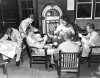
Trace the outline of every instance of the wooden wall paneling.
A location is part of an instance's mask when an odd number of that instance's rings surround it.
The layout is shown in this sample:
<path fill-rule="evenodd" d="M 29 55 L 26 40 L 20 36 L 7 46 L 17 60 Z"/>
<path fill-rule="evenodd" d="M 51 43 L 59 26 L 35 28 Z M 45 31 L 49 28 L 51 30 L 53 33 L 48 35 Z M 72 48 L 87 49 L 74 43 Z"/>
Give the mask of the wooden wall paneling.
<path fill-rule="evenodd" d="M 100 30 L 100 19 L 77 19 L 76 18 L 75 23 L 83 29 L 85 29 L 87 23 L 92 23 L 96 26 L 95 27 L 96 30 Z"/>
<path fill-rule="evenodd" d="M 33 4 L 34 14 L 34 26 L 37 28 L 39 28 L 39 17 L 38 19 L 39 15 L 38 12 L 39 14 L 38 8 L 39 10 L 38 6 L 39 8 L 38 4 L 38 0 L 33 0 Z"/>
<path fill-rule="evenodd" d="M 22 15 L 21 4 L 21 0 L 17 0 L 18 8 L 19 18 L 19 22 L 23 21 L 22 20 Z"/>

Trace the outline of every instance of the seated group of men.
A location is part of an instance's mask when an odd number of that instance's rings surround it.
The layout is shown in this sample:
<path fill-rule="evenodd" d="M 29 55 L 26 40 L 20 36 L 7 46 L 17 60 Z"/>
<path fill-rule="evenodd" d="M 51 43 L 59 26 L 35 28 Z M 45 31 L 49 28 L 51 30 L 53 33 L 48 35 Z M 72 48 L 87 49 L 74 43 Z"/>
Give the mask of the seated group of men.
<path fill-rule="evenodd" d="M 53 56 L 57 53 L 59 53 L 59 50 L 61 50 L 65 52 L 78 52 L 82 51 L 83 62 L 87 60 L 88 55 L 90 51 L 90 46 L 100 46 L 100 37 L 98 33 L 93 29 L 95 28 L 94 24 L 89 23 L 86 25 L 86 29 L 88 33 L 88 35 L 86 36 L 81 35 L 83 34 L 78 33 L 78 36 L 81 37 L 81 40 L 76 42 L 72 40 L 74 36 L 72 35 L 75 35 L 75 31 L 72 25 L 70 24 L 66 24 L 68 23 L 63 20 L 61 20 L 61 24 L 58 26 L 54 32 L 54 35 L 52 36 L 51 37 L 49 33 L 46 33 L 48 34 L 43 36 L 45 37 L 41 37 L 39 30 L 31 26 L 32 20 L 33 22 L 33 18 L 31 15 L 30 17 L 22 21 L 19 27 L 19 30 L 18 30 L 14 28 L 8 28 L 5 34 L 0 40 L 0 41 L 4 41 L 4 40 L 8 39 L 8 36 L 12 41 L 17 42 L 18 45 L 16 49 L 16 55 L 17 53 L 16 60 L 16 66 L 19 66 L 20 64 L 20 58 L 22 50 L 22 43 L 24 38 L 26 38 L 28 46 L 32 46 L 36 48 L 35 50 L 35 54 L 43 54 L 45 53 L 43 48 L 48 48 L 47 53 L 51 55 L 51 63 L 54 64 L 54 60 Z M 46 44 L 46 43 L 48 39 L 48 38 L 52 38 L 53 42 L 52 44 Z M 9 58 L 3 55 L 3 60 L 9 62 L 10 62 Z M 94 49 L 93 53 L 94 52 L 100 52 L 96 50 L 100 50 L 98 47 L 98 49 Z M 56 48 L 51 48 L 54 46 L 52 45 L 57 45 Z M 80 46 L 81 45 L 83 46 Z M 56 59 L 56 56 L 55 57 Z"/>

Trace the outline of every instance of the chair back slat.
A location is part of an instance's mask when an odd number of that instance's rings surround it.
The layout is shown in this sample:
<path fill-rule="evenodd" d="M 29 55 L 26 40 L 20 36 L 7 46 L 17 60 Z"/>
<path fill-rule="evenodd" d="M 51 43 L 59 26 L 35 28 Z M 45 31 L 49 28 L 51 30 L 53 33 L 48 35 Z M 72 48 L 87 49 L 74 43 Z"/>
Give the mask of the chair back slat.
<path fill-rule="evenodd" d="M 77 76 L 79 76 L 80 70 L 80 60 L 81 52 L 64 52 L 60 50 L 59 53 L 59 59 L 60 57 L 58 64 L 58 74 L 60 78 L 61 74 L 61 73 L 72 72 L 78 73 L 77 74 Z"/>
<path fill-rule="evenodd" d="M 32 64 L 45 64 L 45 67 L 47 70 L 48 66 L 48 60 L 47 49 L 45 49 L 43 48 L 45 52 L 44 54 L 37 54 L 34 52 L 38 49 L 40 49 L 32 46 L 29 46 L 26 40 L 26 45 L 30 55 L 30 68 L 32 68 Z"/>
<path fill-rule="evenodd" d="M 62 61 L 61 66 L 61 68 L 66 68 L 64 67 L 69 68 L 77 68 L 78 60 L 79 62 L 77 55 L 78 57 L 78 53 L 73 53 L 75 54 L 71 53 L 61 53 L 62 58 L 61 63 Z"/>
<path fill-rule="evenodd" d="M 100 51 L 98 49 L 100 49 L 100 46 L 91 46 L 90 49 L 88 60 L 88 67 L 90 68 L 91 67 L 91 63 L 100 63 L 100 53 L 99 52 L 97 53 L 93 53 L 94 49 L 97 49 L 96 51 Z"/>

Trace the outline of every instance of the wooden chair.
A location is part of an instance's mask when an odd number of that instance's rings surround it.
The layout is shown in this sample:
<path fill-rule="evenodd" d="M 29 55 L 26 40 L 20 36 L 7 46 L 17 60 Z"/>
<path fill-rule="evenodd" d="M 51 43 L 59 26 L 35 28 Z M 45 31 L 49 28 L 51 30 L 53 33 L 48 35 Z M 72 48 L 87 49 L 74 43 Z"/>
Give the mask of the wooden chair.
<path fill-rule="evenodd" d="M 91 46 L 90 49 L 90 51 L 88 59 L 88 67 L 90 68 L 91 67 L 91 63 L 100 63 L 100 53 L 92 53 L 92 50 L 98 48 L 100 48 L 100 46 Z"/>
<path fill-rule="evenodd" d="M 77 76 L 81 75 L 80 74 L 80 53 L 79 52 L 75 53 L 77 52 L 67 52 L 59 51 L 59 60 L 57 64 L 57 72 L 59 77 L 61 77 L 61 74 L 64 73 L 68 72 L 77 73 Z"/>
<path fill-rule="evenodd" d="M 22 46 L 21 59 L 21 61 L 24 62 L 24 57 L 27 53 L 30 59 L 30 52 L 29 54 L 28 49 L 26 41 L 25 42 L 26 39 L 24 37 L 23 41 Z"/>
<path fill-rule="evenodd" d="M 1 75 L 0 73 L 0 78 L 8 78 L 7 66 L 5 65 L 8 63 L 0 63 L 0 68 L 4 69 L 3 70 L 3 74 Z"/>
<path fill-rule="evenodd" d="M 45 67 L 47 69 L 48 68 L 48 63 L 49 61 L 48 62 L 47 49 L 44 49 L 45 50 L 45 54 L 41 55 L 41 54 L 38 55 L 38 54 L 35 54 L 35 52 L 32 50 L 34 48 L 37 49 L 37 48 L 29 46 L 28 44 L 25 45 L 27 46 L 29 54 L 30 53 L 30 68 L 32 68 L 32 64 L 45 64 Z M 27 42 L 26 42 L 27 43 Z"/>

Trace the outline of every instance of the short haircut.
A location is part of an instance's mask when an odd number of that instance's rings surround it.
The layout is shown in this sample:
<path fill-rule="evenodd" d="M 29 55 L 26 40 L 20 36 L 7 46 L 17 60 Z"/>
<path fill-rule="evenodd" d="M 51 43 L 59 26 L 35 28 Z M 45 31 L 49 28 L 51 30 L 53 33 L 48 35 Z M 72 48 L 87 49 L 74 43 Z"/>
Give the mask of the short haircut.
<path fill-rule="evenodd" d="M 94 30 L 95 29 L 95 25 L 92 23 L 87 23 L 87 27 L 89 27 L 89 28 Z"/>
<path fill-rule="evenodd" d="M 6 34 L 11 34 L 13 30 L 12 29 L 11 27 L 7 29 Z"/>
<path fill-rule="evenodd" d="M 27 27 L 26 31 L 26 35 L 30 34 L 28 33 L 33 31 L 32 30 L 31 27 Z"/>
<path fill-rule="evenodd" d="M 69 30 L 65 32 L 65 37 L 66 39 L 70 39 L 71 40 L 73 35 L 72 34 L 71 30 Z"/>
<path fill-rule="evenodd" d="M 31 14 L 28 16 L 32 19 L 34 19 L 34 16 L 35 15 Z"/>

